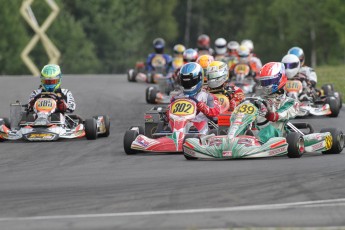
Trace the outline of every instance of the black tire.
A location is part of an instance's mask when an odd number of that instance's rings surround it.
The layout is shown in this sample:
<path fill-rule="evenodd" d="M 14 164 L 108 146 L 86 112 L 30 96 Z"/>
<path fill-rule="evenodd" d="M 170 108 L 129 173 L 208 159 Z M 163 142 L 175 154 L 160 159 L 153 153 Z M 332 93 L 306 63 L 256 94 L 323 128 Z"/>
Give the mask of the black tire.
<path fill-rule="evenodd" d="M 124 136 L 123 142 L 124 150 L 127 155 L 131 155 L 136 153 L 139 151 L 130 148 L 132 143 L 136 138 L 139 135 L 137 131 L 133 130 L 127 130 Z"/>
<path fill-rule="evenodd" d="M 323 91 L 325 96 L 329 96 L 333 95 L 334 91 L 334 87 L 333 84 L 326 84 L 321 87 L 321 88 Z"/>
<path fill-rule="evenodd" d="M 339 92 L 334 92 L 334 95 L 338 101 L 339 107 L 340 110 L 342 107 L 342 94 Z"/>
<path fill-rule="evenodd" d="M 304 151 L 304 141 L 302 136 L 298 133 L 294 132 L 287 133 L 286 140 L 288 144 L 288 151 L 287 156 L 290 158 L 299 158 L 303 155 Z"/>
<path fill-rule="evenodd" d="M 184 156 L 187 160 L 198 160 L 198 158 L 186 155 L 185 153 Z"/>
<path fill-rule="evenodd" d="M 139 131 L 139 135 L 140 134 L 144 135 L 145 133 L 144 128 L 141 126 L 132 126 L 128 129 L 130 130 L 134 127 L 137 127 Z"/>
<path fill-rule="evenodd" d="M 152 104 L 156 104 L 156 96 L 158 92 L 158 89 L 156 87 L 150 86 L 152 87 L 148 87 L 146 90 L 146 99 L 147 103 Z"/>
<path fill-rule="evenodd" d="M 10 129 L 11 128 L 11 124 L 9 118 L 5 118 L 7 117 L 3 118 L 2 117 L 2 121 L 0 121 L 0 125 L 4 124 L 6 127 Z"/>
<path fill-rule="evenodd" d="M 328 103 L 330 107 L 331 113 L 329 116 L 332 117 L 337 117 L 340 111 L 339 104 L 337 103 L 339 103 L 337 99 L 333 96 L 331 96 L 326 98 L 326 103 Z"/>
<path fill-rule="evenodd" d="M 97 123 L 96 119 L 92 118 L 90 119 L 86 119 L 84 123 L 85 127 L 86 137 L 88 140 L 93 140 L 97 139 Z"/>
<path fill-rule="evenodd" d="M 136 81 L 135 76 L 136 76 L 136 72 L 135 69 L 131 69 L 127 71 L 127 78 L 128 82 L 135 82 Z"/>
<path fill-rule="evenodd" d="M 342 131 L 338 129 L 334 128 L 325 128 L 320 130 L 321 133 L 328 132 L 330 132 L 332 136 L 332 147 L 328 150 L 321 152 L 324 154 L 337 154 L 341 153 L 344 147 L 344 136 Z"/>
<path fill-rule="evenodd" d="M 99 137 L 108 137 L 110 134 L 110 120 L 109 116 L 105 115 L 100 115 L 103 116 L 105 126 L 106 132 L 102 134 L 99 134 Z"/>

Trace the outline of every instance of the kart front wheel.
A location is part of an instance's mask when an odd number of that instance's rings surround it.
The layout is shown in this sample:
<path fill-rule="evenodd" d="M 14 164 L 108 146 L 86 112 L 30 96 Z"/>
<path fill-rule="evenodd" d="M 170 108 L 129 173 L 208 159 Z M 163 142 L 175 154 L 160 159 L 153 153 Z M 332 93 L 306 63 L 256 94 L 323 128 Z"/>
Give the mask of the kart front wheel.
<path fill-rule="evenodd" d="M 103 119 L 104 119 L 104 123 L 105 129 L 106 130 L 105 133 L 98 135 L 101 137 L 108 137 L 110 134 L 110 120 L 109 116 L 105 115 L 102 115 Z"/>
<path fill-rule="evenodd" d="M 341 153 L 344 147 L 344 136 L 342 131 L 338 129 L 334 128 L 325 128 L 320 130 L 321 133 L 328 132 L 330 132 L 332 137 L 332 144 L 331 148 L 327 150 L 322 152 L 324 154 L 337 154 Z"/>
<path fill-rule="evenodd" d="M 153 86 L 149 87 L 146 90 L 146 99 L 147 103 L 152 104 L 156 104 L 156 98 L 158 91 L 156 87 L 151 87 Z"/>
<path fill-rule="evenodd" d="M 138 151 L 131 148 L 132 143 L 136 138 L 139 134 L 136 130 L 127 130 L 124 136 L 123 143 L 125 152 L 127 155 L 131 155 L 137 153 Z"/>
<path fill-rule="evenodd" d="M 9 118 L 5 118 L 7 117 L 1 119 L 3 120 L 0 120 L 0 125 L 4 124 L 6 127 L 10 129 L 11 128 L 11 124 Z"/>
<path fill-rule="evenodd" d="M 97 137 L 97 121 L 93 118 L 89 119 L 86 119 L 84 125 L 85 123 L 85 128 L 86 138 L 89 140 L 95 140 Z"/>
<path fill-rule="evenodd" d="M 300 134 L 295 132 L 290 132 L 292 133 L 288 133 L 286 137 L 286 140 L 288 144 L 288 151 L 287 156 L 290 158 L 299 158 L 303 155 L 304 151 L 304 142 L 303 138 Z"/>
<path fill-rule="evenodd" d="M 330 107 L 331 113 L 329 116 L 332 117 L 337 117 L 340 111 L 339 102 L 335 97 L 331 96 L 326 98 L 326 103 L 328 103 Z"/>

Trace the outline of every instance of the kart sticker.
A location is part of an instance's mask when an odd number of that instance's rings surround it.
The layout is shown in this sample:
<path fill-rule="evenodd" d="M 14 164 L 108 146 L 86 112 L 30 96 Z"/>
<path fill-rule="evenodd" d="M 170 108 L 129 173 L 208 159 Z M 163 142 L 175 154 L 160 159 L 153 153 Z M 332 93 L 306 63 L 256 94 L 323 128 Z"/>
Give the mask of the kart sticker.
<path fill-rule="evenodd" d="M 289 92 L 300 92 L 302 89 L 302 83 L 300 81 L 296 80 L 290 80 L 292 81 L 287 81 L 286 85 L 285 86 L 286 91 Z"/>
<path fill-rule="evenodd" d="M 171 107 L 170 111 L 172 114 L 181 116 L 192 115 L 195 111 L 195 106 L 192 102 L 185 100 L 181 99 L 183 100 L 178 100 L 174 102 L 173 103 Z"/>
<path fill-rule="evenodd" d="M 164 57 L 161 55 L 156 55 L 152 60 L 151 62 L 153 67 L 161 67 L 166 65 L 166 61 Z"/>
<path fill-rule="evenodd" d="M 218 99 L 219 103 L 221 107 L 221 113 L 222 113 L 228 110 L 230 106 L 229 100 L 228 97 L 222 94 L 215 94 L 215 95 Z"/>
<path fill-rule="evenodd" d="M 236 109 L 236 113 L 252 114 L 256 112 L 257 108 L 250 104 L 242 104 L 241 106 Z"/>
<path fill-rule="evenodd" d="M 36 110 L 39 111 L 45 112 L 43 111 L 49 112 L 56 106 L 56 102 L 52 99 L 50 98 L 41 98 L 43 99 L 38 99 L 35 104 Z"/>
<path fill-rule="evenodd" d="M 29 139 L 44 139 L 48 140 L 53 139 L 55 135 L 54 134 L 46 133 L 34 133 L 30 134 L 26 137 Z"/>

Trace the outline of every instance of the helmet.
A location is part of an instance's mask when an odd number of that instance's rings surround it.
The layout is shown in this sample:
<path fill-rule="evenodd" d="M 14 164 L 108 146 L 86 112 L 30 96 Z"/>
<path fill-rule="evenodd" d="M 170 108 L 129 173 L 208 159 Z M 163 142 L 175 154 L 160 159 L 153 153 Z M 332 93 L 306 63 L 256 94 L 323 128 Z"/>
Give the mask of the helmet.
<path fill-rule="evenodd" d="M 201 66 L 197 63 L 193 62 L 191 62 L 182 66 L 179 73 L 180 82 L 183 89 L 184 94 L 191 96 L 195 96 L 201 90 L 203 82 L 203 70 Z"/>
<path fill-rule="evenodd" d="M 216 53 L 221 55 L 226 53 L 226 47 L 227 43 L 225 39 L 223 38 L 219 38 L 215 40 L 215 49 Z"/>
<path fill-rule="evenodd" d="M 237 53 L 239 48 L 239 43 L 236 41 L 231 41 L 227 44 L 228 52 L 231 53 Z"/>
<path fill-rule="evenodd" d="M 173 48 L 173 51 L 175 55 L 182 55 L 183 53 L 186 49 L 184 45 L 180 44 L 176 44 Z"/>
<path fill-rule="evenodd" d="M 204 69 L 206 69 L 210 63 L 214 61 L 214 60 L 213 56 L 209 55 L 202 55 L 195 61 Z"/>
<path fill-rule="evenodd" d="M 216 88 L 223 86 L 223 85 L 228 79 L 228 73 L 229 73 L 227 64 L 223 62 L 219 61 L 212 61 L 207 68 L 207 73 L 206 71 L 207 78 L 207 82 L 209 87 L 213 89 Z"/>
<path fill-rule="evenodd" d="M 197 45 L 199 49 L 208 49 L 210 46 L 210 37 L 208 35 L 204 34 L 203 34 L 199 36 L 197 40 Z"/>
<path fill-rule="evenodd" d="M 44 90 L 48 92 L 53 92 L 60 87 L 61 83 L 62 74 L 59 66 L 54 64 L 47 64 L 49 65 L 45 65 L 41 71 L 41 75 L 40 80 L 41 78 L 41 84 Z"/>
<path fill-rule="evenodd" d="M 195 62 L 197 60 L 198 56 L 198 55 L 197 51 L 191 48 L 188 49 L 183 52 L 183 58 L 184 62 L 188 63 L 189 62 Z"/>
<path fill-rule="evenodd" d="M 156 53 L 163 53 L 165 45 L 165 43 L 164 39 L 160 38 L 156 38 L 155 40 L 154 38 L 153 45 L 154 49 Z"/>
<path fill-rule="evenodd" d="M 241 45 L 247 46 L 251 54 L 253 52 L 254 48 L 253 42 L 251 40 L 247 39 L 241 41 Z"/>
<path fill-rule="evenodd" d="M 284 64 L 280 62 L 269 62 L 262 67 L 259 74 L 258 79 L 260 83 L 260 84 L 263 88 L 263 93 L 267 95 L 274 93 L 283 88 L 287 81 L 287 77 L 286 77 Z"/>
<path fill-rule="evenodd" d="M 302 49 L 299 47 L 293 47 L 289 49 L 287 54 L 292 54 L 296 55 L 299 59 L 300 61 L 300 65 L 303 66 L 304 64 L 305 58 L 304 54 L 303 49 Z"/>
<path fill-rule="evenodd" d="M 241 45 L 240 47 L 239 45 L 238 51 L 238 55 L 241 61 L 242 60 L 247 60 L 250 54 L 250 51 L 248 47 L 243 45 Z"/>
<path fill-rule="evenodd" d="M 288 79 L 290 79 L 294 77 L 298 72 L 300 68 L 300 62 L 299 58 L 295 55 L 291 54 L 288 54 L 283 57 L 282 62 L 284 64 L 285 68 L 286 75 Z"/>

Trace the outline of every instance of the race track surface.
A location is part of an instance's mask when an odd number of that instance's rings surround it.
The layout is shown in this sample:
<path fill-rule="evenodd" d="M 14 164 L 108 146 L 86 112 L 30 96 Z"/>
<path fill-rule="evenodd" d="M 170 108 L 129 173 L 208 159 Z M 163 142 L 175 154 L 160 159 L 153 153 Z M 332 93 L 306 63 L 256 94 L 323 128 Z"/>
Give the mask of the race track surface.
<path fill-rule="evenodd" d="M 111 133 L 109 137 L 90 141 L 85 139 L 61 141 L 50 143 L 4 142 L 0 143 L 0 229 L 83 229 L 215 229 L 235 227 L 318 227 L 345 226 L 345 154 L 331 155 L 313 154 L 305 155 L 299 159 L 291 159 L 284 157 L 248 160 L 222 161 L 187 161 L 181 154 L 140 154 L 128 156 L 123 151 L 123 134 L 132 125 L 143 125 L 143 113 L 151 107 L 145 103 L 144 92 L 147 85 L 127 82 L 125 75 L 83 76 L 64 76 L 63 86 L 72 91 L 77 103 L 77 113 L 86 118 L 99 114 L 108 114 L 111 119 Z M 30 77 L 0 77 L 0 117 L 9 116 L 9 104 L 17 100 L 26 102 L 28 95 L 39 83 L 39 79 Z M 345 112 L 343 108 L 338 118 L 321 117 L 308 119 L 319 131 L 323 127 L 338 127 L 345 131 Z"/>

